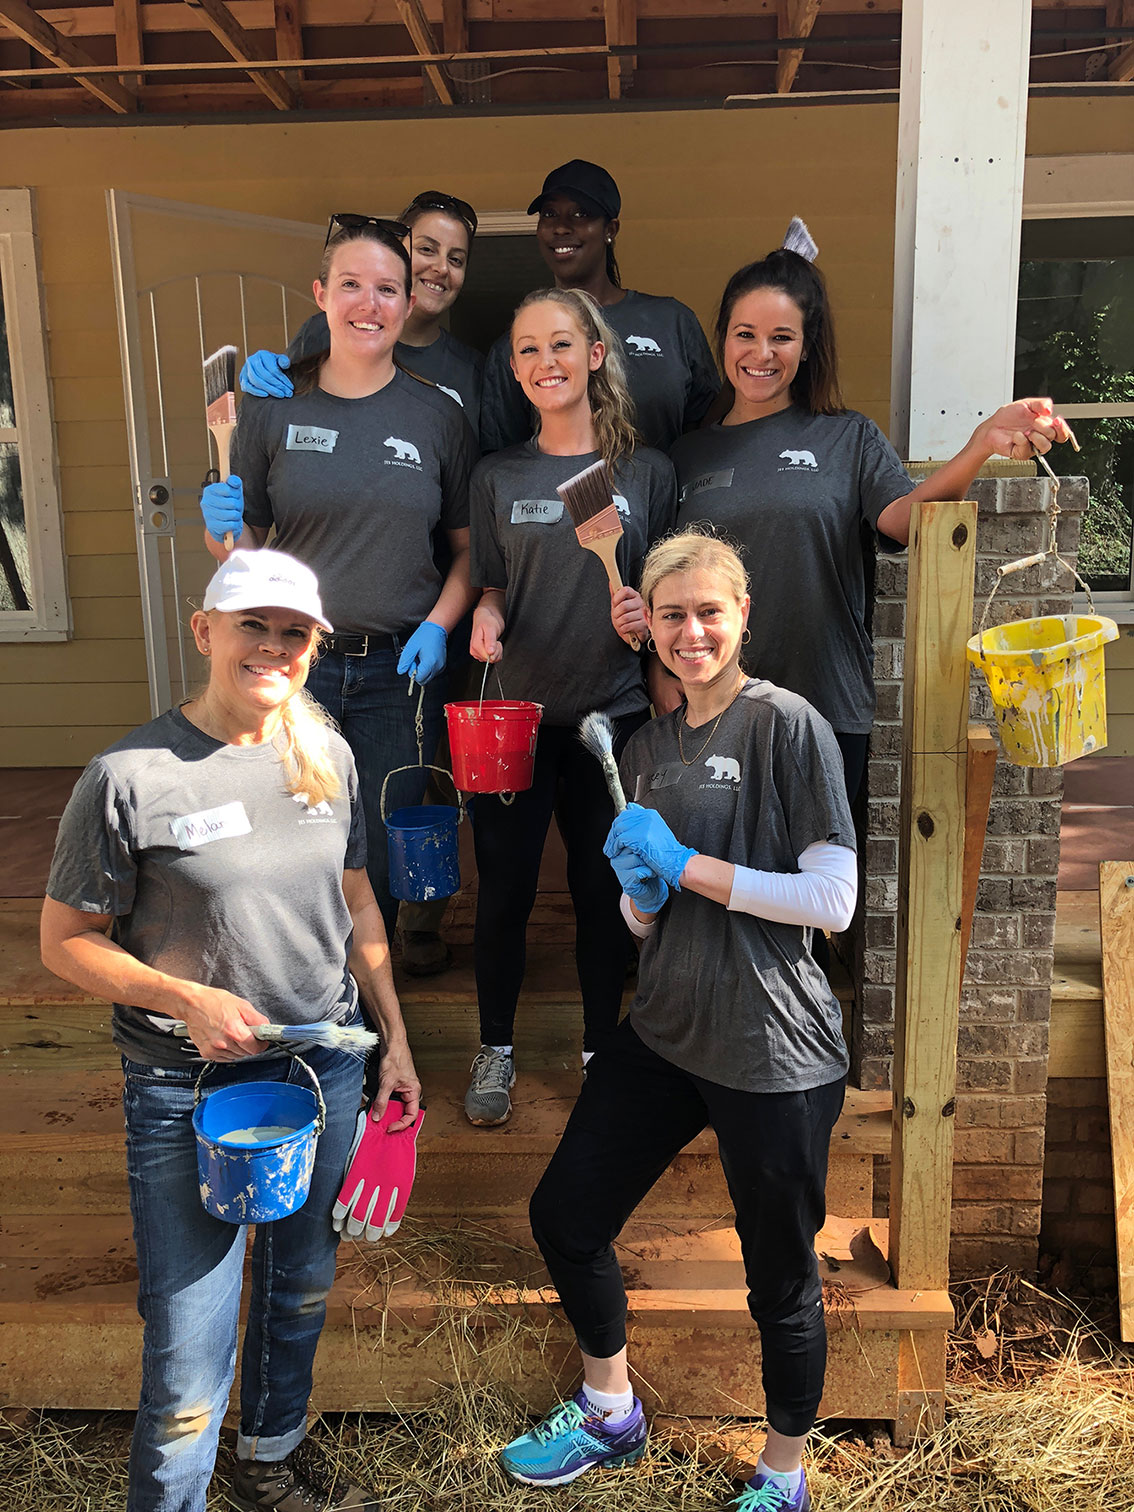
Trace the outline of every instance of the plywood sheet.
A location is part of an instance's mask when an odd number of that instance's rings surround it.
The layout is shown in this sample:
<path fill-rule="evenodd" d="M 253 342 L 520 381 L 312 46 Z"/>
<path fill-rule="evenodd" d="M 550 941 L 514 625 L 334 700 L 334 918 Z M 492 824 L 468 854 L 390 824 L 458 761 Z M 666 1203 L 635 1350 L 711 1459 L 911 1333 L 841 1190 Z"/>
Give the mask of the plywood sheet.
<path fill-rule="evenodd" d="M 1119 1279 L 1120 1329 L 1123 1342 L 1134 1342 L 1134 859 L 1123 863 L 1107 862 L 1100 866 L 1100 910 L 1108 1091 L 1111 1125 Z"/>

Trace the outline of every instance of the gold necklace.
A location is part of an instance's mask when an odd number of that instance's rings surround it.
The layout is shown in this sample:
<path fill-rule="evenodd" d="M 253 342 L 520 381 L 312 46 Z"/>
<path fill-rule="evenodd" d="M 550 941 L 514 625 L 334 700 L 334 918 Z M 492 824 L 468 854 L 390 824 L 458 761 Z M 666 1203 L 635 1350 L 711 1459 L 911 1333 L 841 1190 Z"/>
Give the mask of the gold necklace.
<path fill-rule="evenodd" d="M 689 766 L 699 758 L 708 747 L 724 714 L 729 709 L 741 690 L 742 683 L 737 688 L 732 697 L 716 717 L 705 741 L 696 753 L 689 758 L 685 758 L 682 741 L 682 725 L 687 725 L 687 704 L 682 713 L 682 718 L 678 726 L 678 736 L 679 756 L 684 766 Z"/>

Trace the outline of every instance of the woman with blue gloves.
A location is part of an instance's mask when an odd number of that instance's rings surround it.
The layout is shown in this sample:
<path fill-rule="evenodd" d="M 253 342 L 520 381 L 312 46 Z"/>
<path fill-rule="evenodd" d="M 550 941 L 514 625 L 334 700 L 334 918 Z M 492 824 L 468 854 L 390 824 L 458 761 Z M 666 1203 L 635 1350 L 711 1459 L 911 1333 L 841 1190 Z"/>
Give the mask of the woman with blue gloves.
<path fill-rule="evenodd" d="M 370 221 L 330 234 L 313 292 L 329 323 L 330 350 L 298 362 L 291 370 L 296 392 L 290 399 L 244 399 L 234 439 L 232 477 L 204 489 L 205 544 L 216 559 L 225 559 L 224 534 L 231 531 L 239 547 L 260 547 L 274 528 L 274 545 L 307 563 L 318 574 L 335 633 L 326 638 L 307 687 L 342 729 L 356 759 L 369 843 L 367 869 L 391 939 L 398 907 L 389 890 L 386 838 L 380 809 L 383 783 L 390 771 L 417 763 L 419 740 L 427 758 L 436 748 L 441 723 L 447 638 L 473 603 L 469 580 L 468 476 L 476 457 L 476 441 L 459 407 L 437 389 L 397 367 L 393 353 L 412 303 L 410 262 L 398 223 Z M 425 773 L 410 773 L 391 783 L 390 807 L 421 802 Z M 443 529 L 452 555 L 444 576 L 435 563 L 434 535 Z M 417 731 L 410 683 L 422 689 L 422 729 Z"/>
<path fill-rule="evenodd" d="M 733 1512 L 804 1512 L 811 1506 L 800 1460 L 823 1393 L 826 1339 L 814 1240 L 823 1223 L 828 1143 L 841 1109 L 848 1061 L 838 1003 L 810 952 L 813 931 L 848 926 L 857 894 L 855 840 L 838 745 L 828 724 L 803 698 L 743 672 L 738 661 L 750 611 L 746 576 L 737 553 L 714 536 L 688 531 L 659 542 L 645 560 L 641 587 L 652 644 L 685 693 L 684 707 L 643 726 L 629 738 L 619 766 L 630 804 L 613 822 L 605 848 L 622 887 L 625 920 L 643 942 L 638 988 L 627 1018 L 596 1053 L 562 1140 L 531 1200 L 531 1227 L 582 1351 L 583 1383 L 575 1397 L 501 1451 L 505 1470 L 525 1484 L 561 1485 L 592 1468 L 629 1463 L 643 1454 L 648 1430 L 627 1373 L 625 1287 L 612 1244 L 635 1208 L 682 1148 L 709 1125 L 716 1135 L 732 1200 L 753 1317 L 759 1328 L 768 1435 L 755 1475 L 732 1504 Z"/>

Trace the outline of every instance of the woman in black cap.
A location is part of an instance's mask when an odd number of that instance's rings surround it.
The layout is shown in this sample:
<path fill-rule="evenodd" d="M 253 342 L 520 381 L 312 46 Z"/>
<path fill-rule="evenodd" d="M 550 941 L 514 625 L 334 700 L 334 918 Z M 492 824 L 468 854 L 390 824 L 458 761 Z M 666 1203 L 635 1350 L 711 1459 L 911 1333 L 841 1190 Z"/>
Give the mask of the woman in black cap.
<path fill-rule="evenodd" d="M 721 386 L 711 352 L 696 315 L 677 299 L 624 289 L 615 253 L 621 203 L 618 186 L 606 169 L 585 160 L 572 160 L 549 172 L 539 195 L 529 204 L 528 215 L 538 215 L 536 235 L 539 249 L 559 289 L 578 289 L 593 296 L 608 323 L 621 340 L 630 393 L 635 405 L 637 429 L 645 445 L 666 451 L 682 433 L 701 421 Z M 533 412 L 511 370 L 509 336 L 505 332 L 490 349 L 484 373 L 481 431 L 482 449 L 487 453 L 525 442 L 533 432 Z"/>

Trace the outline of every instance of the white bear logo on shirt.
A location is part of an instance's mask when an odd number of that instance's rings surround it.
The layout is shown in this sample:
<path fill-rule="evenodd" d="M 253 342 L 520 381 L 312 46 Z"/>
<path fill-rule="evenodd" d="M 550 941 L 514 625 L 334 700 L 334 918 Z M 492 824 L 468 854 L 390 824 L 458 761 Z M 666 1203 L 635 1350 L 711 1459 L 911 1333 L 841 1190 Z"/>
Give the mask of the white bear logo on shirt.
<path fill-rule="evenodd" d="M 384 441 L 383 445 L 393 450 L 395 454 L 394 460 L 401 462 L 408 462 L 420 465 L 421 461 L 420 453 L 416 446 L 404 440 L 391 436 Z"/>
<path fill-rule="evenodd" d="M 613 494 L 613 501 L 619 514 L 628 518 L 630 515 L 630 508 L 628 500 L 620 494 Z"/>
<path fill-rule="evenodd" d="M 438 382 L 437 386 L 439 390 L 449 396 L 463 408 L 463 401 L 460 394 L 456 390 Z"/>
<path fill-rule="evenodd" d="M 637 335 L 626 335 L 625 340 L 626 345 L 632 347 L 632 355 L 663 355 L 660 347 L 654 339 Z"/>
<path fill-rule="evenodd" d="M 786 459 L 790 467 L 795 468 L 817 469 L 817 462 L 813 453 L 808 450 L 784 450 L 778 455 L 782 459 Z"/>
<path fill-rule="evenodd" d="M 299 792 L 292 795 L 294 802 L 304 806 L 307 816 L 333 816 L 333 808 L 326 800 L 322 800 L 317 804 L 311 805 L 310 796 L 305 792 Z"/>
<path fill-rule="evenodd" d="M 735 758 L 712 755 L 704 763 L 715 781 L 729 781 L 739 783 L 741 775 L 739 763 Z"/>

